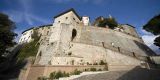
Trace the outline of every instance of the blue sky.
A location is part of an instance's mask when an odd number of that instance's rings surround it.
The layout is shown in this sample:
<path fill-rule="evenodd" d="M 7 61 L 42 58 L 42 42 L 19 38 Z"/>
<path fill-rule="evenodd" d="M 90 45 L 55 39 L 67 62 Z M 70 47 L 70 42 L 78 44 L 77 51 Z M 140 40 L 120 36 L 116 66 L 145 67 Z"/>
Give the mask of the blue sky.
<path fill-rule="evenodd" d="M 142 31 L 142 26 L 146 23 L 147 23 L 149 19 L 150 19 L 154 16 L 159 14 L 160 12 L 160 0 L 0 0 L 0 12 L 2 12 L 8 14 L 11 20 L 12 19 L 16 24 L 17 28 L 15 31 L 19 34 L 26 29 L 30 28 L 31 27 L 42 25 L 49 24 L 53 23 L 54 18 L 53 17 L 61 12 L 62 12 L 70 8 L 74 8 L 80 16 L 90 16 L 92 22 L 96 17 L 101 16 L 107 17 L 109 14 L 116 18 L 119 23 L 124 24 L 130 24 L 136 27 L 136 29 L 140 35 L 144 39 L 145 43 L 155 51 L 158 53 L 160 53 L 160 52 L 157 47 L 153 45 L 153 41 L 155 37 L 155 36 L 143 30 Z"/>

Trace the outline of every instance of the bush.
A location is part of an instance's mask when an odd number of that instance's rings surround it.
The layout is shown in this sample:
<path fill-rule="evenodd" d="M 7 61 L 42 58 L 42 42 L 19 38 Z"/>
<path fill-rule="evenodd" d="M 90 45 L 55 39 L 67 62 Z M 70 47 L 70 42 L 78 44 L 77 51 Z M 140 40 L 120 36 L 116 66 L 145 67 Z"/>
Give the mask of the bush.
<path fill-rule="evenodd" d="M 50 73 L 49 77 L 51 78 L 49 79 L 55 79 L 56 72 L 51 72 L 53 73 Z"/>
<path fill-rule="evenodd" d="M 56 72 L 54 72 L 50 73 L 50 74 L 49 78 L 52 80 L 53 79 L 57 79 L 61 77 L 69 77 L 69 73 L 63 72 L 63 73 L 60 71 Z"/>
<path fill-rule="evenodd" d="M 89 69 L 84 69 L 84 71 L 89 71 Z"/>
<path fill-rule="evenodd" d="M 103 27 L 104 28 L 108 25 L 109 28 L 113 29 L 118 26 L 118 23 L 115 18 L 104 18 L 104 20 L 100 20 L 98 24 L 98 27 Z"/>
<path fill-rule="evenodd" d="M 55 75 L 56 80 L 57 79 L 61 77 L 63 77 L 63 73 L 60 71 L 58 71 Z"/>
<path fill-rule="evenodd" d="M 98 65 L 98 63 L 94 63 L 93 65 Z"/>
<path fill-rule="evenodd" d="M 24 44 L 24 45 L 19 52 L 18 55 L 19 60 L 24 60 L 24 59 L 29 57 L 32 56 L 36 56 L 36 55 L 38 51 L 39 46 L 35 44 L 37 43 L 34 41 L 32 41 L 32 42 Z"/>
<path fill-rule="evenodd" d="M 29 57 L 32 56 L 36 56 L 36 55 L 38 51 L 39 45 L 37 45 L 37 43 L 40 37 L 37 36 L 37 33 L 34 33 L 33 36 L 34 41 L 28 42 L 30 43 L 25 43 L 21 49 L 20 50 L 18 54 L 18 59 L 20 60 L 24 60 L 24 59 Z"/>
<path fill-rule="evenodd" d="M 69 77 L 69 73 L 63 72 L 63 77 Z"/>
<path fill-rule="evenodd" d="M 90 71 L 96 71 L 96 68 L 90 68 Z"/>
<path fill-rule="evenodd" d="M 76 69 L 75 69 L 73 73 L 73 75 L 79 75 L 81 72 L 82 74 L 82 72 Z"/>
<path fill-rule="evenodd" d="M 102 71 L 102 69 L 98 69 L 98 71 Z"/>
<path fill-rule="evenodd" d="M 102 59 L 99 64 L 101 65 L 105 65 L 104 61 Z"/>
<path fill-rule="evenodd" d="M 43 75 L 42 77 L 38 77 L 37 80 L 47 80 L 47 77 L 46 79 Z"/>

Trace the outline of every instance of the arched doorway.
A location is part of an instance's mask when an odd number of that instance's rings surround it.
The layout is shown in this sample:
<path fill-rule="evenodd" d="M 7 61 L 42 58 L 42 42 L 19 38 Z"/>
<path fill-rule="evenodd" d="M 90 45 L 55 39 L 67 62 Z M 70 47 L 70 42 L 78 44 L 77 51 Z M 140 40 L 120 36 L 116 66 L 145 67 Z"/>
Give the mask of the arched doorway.
<path fill-rule="evenodd" d="M 76 37 L 77 33 L 76 29 L 74 29 L 73 28 L 72 33 L 71 41 L 74 41 L 72 40 Z"/>

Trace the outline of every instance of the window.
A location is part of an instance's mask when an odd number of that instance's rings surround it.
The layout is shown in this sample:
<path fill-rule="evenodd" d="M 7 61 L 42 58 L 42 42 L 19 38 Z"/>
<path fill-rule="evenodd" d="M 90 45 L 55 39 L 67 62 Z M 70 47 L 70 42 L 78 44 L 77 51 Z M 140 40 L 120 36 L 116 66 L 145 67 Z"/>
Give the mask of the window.
<path fill-rule="evenodd" d="M 47 31 L 47 36 L 49 33 L 49 31 Z"/>
<path fill-rule="evenodd" d="M 26 31 L 25 33 L 22 34 L 25 35 L 26 35 Z"/>
<path fill-rule="evenodd" d="M 72 19 L 75 20 L 75 18 Z"/>
<path fill-rule="evenodd" d="M 68 19 L 68 17 L 65 18 Z"/>
<path fill-rule="evenodd" d="M 60 21 L 57 22 L 60 23 Z"/>
<path fill-rule="evenodd" d="M 77 33 L 76 29 L 73 29 L 72 32 L 72 36 L 71 41 L 74 41 L 72 40 L 76 37 Z"/>

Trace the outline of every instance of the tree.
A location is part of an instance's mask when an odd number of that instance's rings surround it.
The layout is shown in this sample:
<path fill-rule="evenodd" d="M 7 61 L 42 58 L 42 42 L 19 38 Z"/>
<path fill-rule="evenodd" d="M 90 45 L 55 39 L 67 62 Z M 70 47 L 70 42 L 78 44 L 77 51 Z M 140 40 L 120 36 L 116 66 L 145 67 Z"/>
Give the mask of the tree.
<path fill-rule="evenodd" d="M 16 44 L 13 40 L 14 40 L 15 36 L 18 36 L 16 35 L 18 34 L 14 33 L 14 29 L 16 29 L 15 24 L 14 22 L 10 20 L 8 16 L 6 14 L 0 13 L 0 57 L 2 57 L 2 54 L 5 53 L 7 48 L 11 47 Z"/>
<path fill-rule="evenodd" d="M 118 26 L 118 23 L 115 18 L 112 17 L 108 18 L 98 17 L 94 23 L 95 25 L 96 23 L 98 27 L 104 27 L 105 28 L 107 26 L 112 29 L 113 29 Z"/>
<path fill-rule="evenodd" d="M 143 30 L 144 29 L 149 32 L 150 32 L 155 35 L 160 35 L 160 14 L 154 17 L 150 20 L 149 19 L 148 23 L 143 26 Z M 155 45 L 160 47 L 160 36 L 158 36 L 154 41 L 154 43 Z"/>

